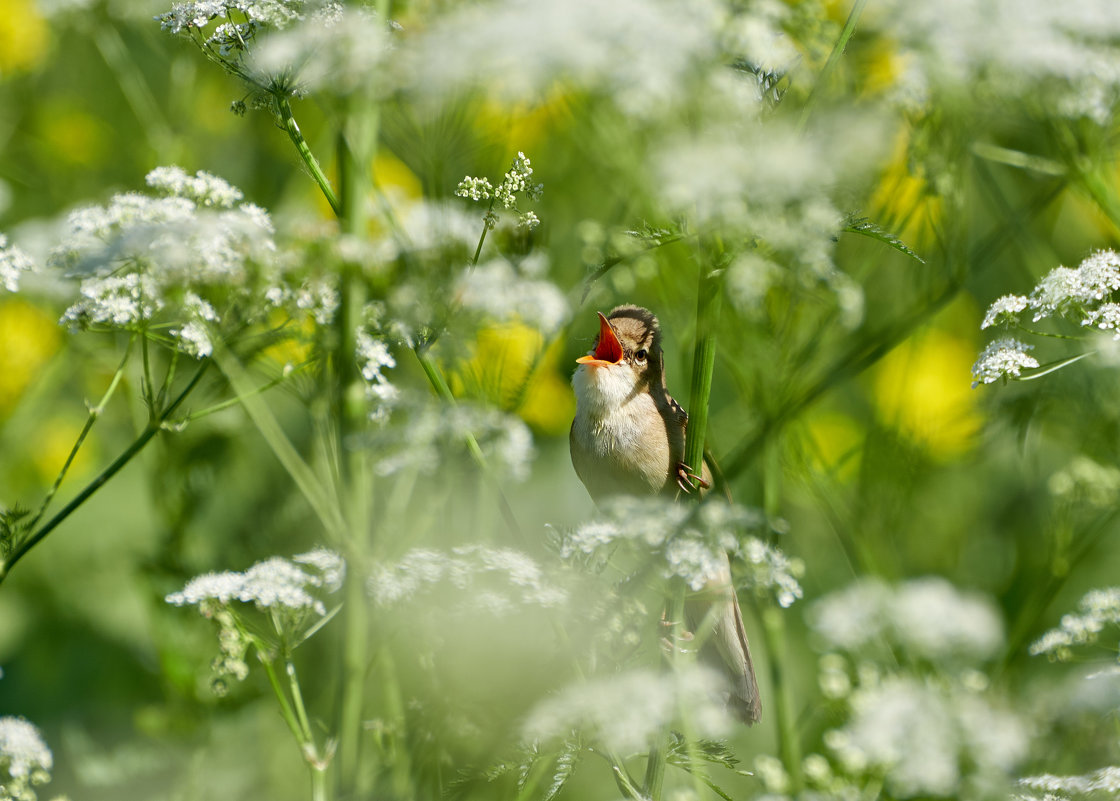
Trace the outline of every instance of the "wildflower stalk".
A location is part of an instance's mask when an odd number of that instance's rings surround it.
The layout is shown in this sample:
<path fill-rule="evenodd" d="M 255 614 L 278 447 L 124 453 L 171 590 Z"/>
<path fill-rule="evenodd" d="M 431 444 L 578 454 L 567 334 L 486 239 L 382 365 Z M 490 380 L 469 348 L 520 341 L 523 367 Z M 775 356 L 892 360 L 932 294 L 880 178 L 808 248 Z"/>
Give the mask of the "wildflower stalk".
<path fill-rule="evenodd" d="M 651 749 L 648 758 L 644 783 L 644 796 L 652 801 L 659 801 L 663 796 L 664 777 L 671 737 L 671 727 L 667 723 L 658 734 L 658 740 Z M 665 623 L 667 630 L 666 634 L 670 644 L 669 661 L 675 664 L 679 656 L 677 647 L 684 613 L 685 584 L 683 578 L 673 577 L 670 582 L 665 608 Z"/>
<path fill-rule="evenodd" d="M 490 227 L 488 223 L 484 222 L 480 237 L 477 246 L 470 263 L 470 268 L 477 266 L 486 237 Z M 496 201 L 496 197 L 491 197 L 484 220 L 489 220 L 493 213 L 493 209 Z"/>
<path fill-rule="evenodd" d="M 338 435 L 335 451 L 338 455 L 342 502 L 347 531 L 346 548 L 352 563 L 364 566 L 367 561 L 370 520 L 367 489 L 371 482 L 367 449 L 353 447 L 353 440 L 364 430 L 367 421 L 363 390 L 355 356 L 357 349 L 356 341 L 366 301 L 366 285 L 358 264 L 346 263 L 343 268 L 340 285 L 341 302 L 336 321 L 333 403 Z M 340 744 L 339 773 L 344 793 L 366 798 L 372 789 L 369 775 L 361 766 L 366 678 L 369 660 L 369 618 L 363 582 L 352 577 L 346 584 L 346 635 L 343 641 L 343 681 L 339 728 Z M 372 152 L 358 155 L 354 148 L 358 142 L 348 136 L 347 125 L 358 126 L 360 113 L 351 109 L 337 138 L 341 204 L 338 210 L 341 230 L 346 235 L 361 236 L 365 228 L 365 164 L 372 162 Z M 372 133 L 366 142 L 371 151 L 376 149 L 379 118 L 378 108 L 375 104 L 366 114 Z"/>
<path fill-rule="evenodd" d="M 287 692 L 279 678 L 274 660 L 267 658 L 258 643 L 257 649 L 270 684 L 280 706 L 281 714 L 296 740 L 301 753 L 308 765 L 312 788 L 312 801 L 326 801 L 330 798 L 326 775 L 327 760 L 320 755 L 306 713 L 302 698 L 302 694 L 294 666 L 290 660 L 285 660 L 285 670 L 289 678 L 289 688 Z"/>
<path fill-rule="evenodd" d="M 90 431 L 107 405 L 119 384 L 131 353 L 135 338 L 134 336 L 129 342 L 122 360 L 111 380 L 109 386 L 97 405 L 90 407 L 88 417 L 56 479 L 46 494 L 38 511 L 27 526 L 29 530 L 33 529 L 42 518 L 60 487 L 67 473 Z"/>
<path fill-rule="evenodd" d="M 0 560 L 0 584 L 5 579 L 16 563 L 82 505 L 137 455 L 164 426 L 197 385 L 210 365 L 210 359 L 204 359 L 192 378 L 176 398 L 158 414 L 152 417 L 146 427 L 122 453 L 61 510 L 45 524 L 21 542 L 6 559 Z"/>
<path fill-rule="evenodd" d="M 275 105 L 279 117 L 289 137 L 295 146 L 298 153 L 322 192 L 335 214 L 341 216 L 341 209 L 339 201 L 332 187 L 302 134 L 295 120 L 288 98 L 281 94 L 274 94 Z"/>
<path fill-rule="evenodd" d="M 790 673 L 785 664 L 786 647 L 785 634 L 785 620 L 780 609 L 769 604 L 762 612 L 763 633 L 768 659 L 774 703 L 775 715 L 777 721 L 779 754 L 786 772 L 790 779 L 791 794 L 795 795 L 800 792 L 804 785 L 801 763 L 801 749 L 796 727 L 791 690 L 787 679 Z"/>
<path fill-rule="evenodd" d="M 855 0 L 841 33 L 837 40 L 802 109 L 798 124 L 798 130 L 803 132 L 816 100 L 831 75 L 844 51 L 855 29 L 867 0 Z"/>
<path fill-rule="evenodd" d="M 703 458 L 716 349 L 716 331 L 721 307 L 720 276 L 723 256 L 721 246 L 714 260 L 716 264 L 710 268 L 702 264 L 699 277 L 696 318 L 696 342 L 694 350 L 693 367 L 688 409 L 689 417 L 686 435 L 685 462 L 689 471 L 698 476 L 702 474 Z"/>

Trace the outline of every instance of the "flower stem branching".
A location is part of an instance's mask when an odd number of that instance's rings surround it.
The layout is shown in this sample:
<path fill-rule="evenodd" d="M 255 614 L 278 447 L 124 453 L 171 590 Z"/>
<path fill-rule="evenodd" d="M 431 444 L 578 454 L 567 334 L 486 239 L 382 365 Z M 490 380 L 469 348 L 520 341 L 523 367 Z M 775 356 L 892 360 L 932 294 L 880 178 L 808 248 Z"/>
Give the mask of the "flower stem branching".
<path fill-rule="evenodd" d="M 175 399 L 151 419 L 133 442 L 58 513 L 14 548 L 10 556 L 0 564 L 0 584 L 5 579 L 12 569 L 26 554 L 80 507 L 137 455 L 164 426 L 199 383 L 211 363 L 210 359 L 203 359 L 194 375 Z"/>

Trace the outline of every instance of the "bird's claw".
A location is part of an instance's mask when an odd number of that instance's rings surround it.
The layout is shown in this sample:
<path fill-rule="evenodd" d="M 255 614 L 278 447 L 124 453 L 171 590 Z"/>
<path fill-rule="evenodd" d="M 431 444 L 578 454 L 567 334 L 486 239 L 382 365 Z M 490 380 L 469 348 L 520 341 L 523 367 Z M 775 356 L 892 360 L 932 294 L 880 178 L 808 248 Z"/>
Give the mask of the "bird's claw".
<path fill-rule="evenodd" d="M 698 489 L 706 490 L 711 488 L 711 482 L 692 472 L 683 462 L 677 465 L 677 483 L 683 492 L 690 494 Z"/>

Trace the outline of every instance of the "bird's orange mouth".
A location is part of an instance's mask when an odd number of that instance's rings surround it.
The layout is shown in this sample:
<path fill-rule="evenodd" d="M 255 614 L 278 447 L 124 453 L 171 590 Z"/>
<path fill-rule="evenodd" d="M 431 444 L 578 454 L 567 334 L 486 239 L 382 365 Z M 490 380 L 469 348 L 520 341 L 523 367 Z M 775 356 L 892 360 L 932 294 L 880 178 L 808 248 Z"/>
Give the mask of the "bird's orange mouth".
<path fill-rule="evenodd" d="M 606 317 L 599 311 L 598 315 L 600 323 L 600 335 L 594 351 L 590 354 L 578 358 L 576 363 L 600 366 L 610 366 L 619 364 L 622 360 L 624 353 L 621 344 Z"/>

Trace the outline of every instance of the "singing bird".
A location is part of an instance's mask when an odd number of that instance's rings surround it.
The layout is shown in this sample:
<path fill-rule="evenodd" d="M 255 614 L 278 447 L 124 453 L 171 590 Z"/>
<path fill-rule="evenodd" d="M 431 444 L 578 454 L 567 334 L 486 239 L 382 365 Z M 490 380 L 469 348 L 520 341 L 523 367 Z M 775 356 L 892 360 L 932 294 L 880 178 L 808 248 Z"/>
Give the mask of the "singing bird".
<path fill-rule="evenodd" d="M 613 309 L 608 316 L 598 313 L 600 329 L 593 351 L 579 359 L 572 381 L 578 404 L 570 435 L 571 458 L 576 472 L 596 504 L 615 496 L 676 496 L 679 491 L 689 492 L 710 486 L 710 472 L 705 464 L 700 477 L 690 473 L 684 461 L 688 414 L 669 394 L 666 385 L 660 327 L 656 316 L 645 308 L 626 304 Z M 731 710 L 749 726 L 761 718 L 759 692 L 741 612 L 731 581 L 730 566 L 726 561 L 722 572 L 700 595 L 716 606 L 716 623 L 711 637 L 716 649 L 703 649 L 700 655 L 717 664 L 728 678 Z M 690 616 L 703 619 L 705 611 Z"/>

